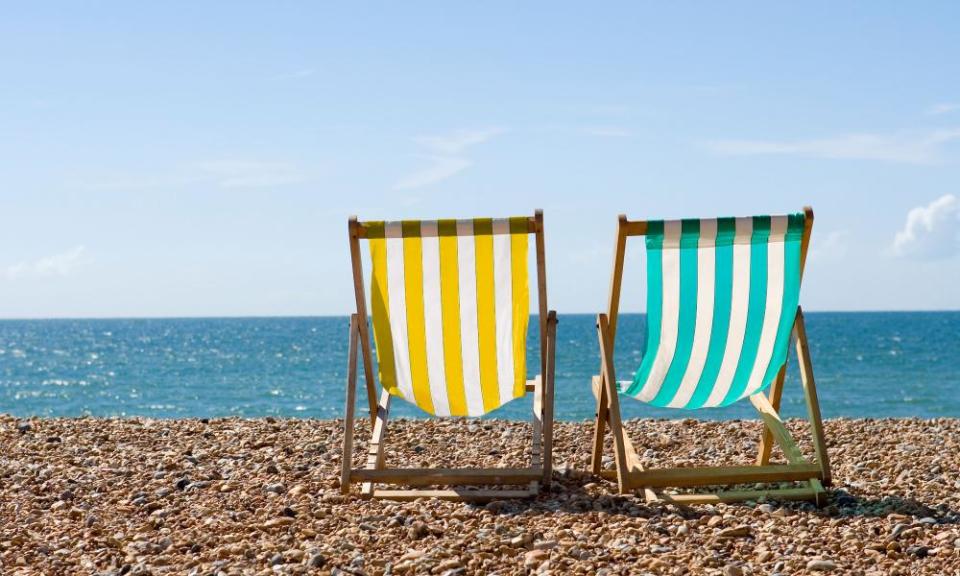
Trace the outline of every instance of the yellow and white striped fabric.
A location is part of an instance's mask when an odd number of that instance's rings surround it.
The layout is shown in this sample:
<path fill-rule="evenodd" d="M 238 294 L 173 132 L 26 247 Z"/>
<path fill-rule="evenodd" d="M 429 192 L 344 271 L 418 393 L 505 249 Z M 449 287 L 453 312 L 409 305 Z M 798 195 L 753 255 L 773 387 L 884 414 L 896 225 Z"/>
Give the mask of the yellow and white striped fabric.
<path fill-rule="evenodd" d="M 442 416 L 481 416 L 526 393 L 526 338 L 529 315 L 528 259 L 528 218 L 365 222 L 372 260 L 371 308 L 381 384 L 393 395 L 401 397 L 431 414 Z"/>

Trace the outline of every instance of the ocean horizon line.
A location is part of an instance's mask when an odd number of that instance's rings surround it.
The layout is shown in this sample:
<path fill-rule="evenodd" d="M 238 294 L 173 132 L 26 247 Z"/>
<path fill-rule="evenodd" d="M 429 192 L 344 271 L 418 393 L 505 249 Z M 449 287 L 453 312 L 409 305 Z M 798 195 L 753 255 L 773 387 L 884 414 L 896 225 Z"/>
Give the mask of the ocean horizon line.
<path fill-rule="evenodd" d="M 41 321 L 111 321 L 134 320 L 245 320 L 268 319 L 318 319 L 349 318 L 353 312 L 340 314 L 280 314 L 276 315 L 264 314 L 238 315 L 181 315 L 159 316 L 44 316 L 0 317 L 0 322 Z M 804 309 L 804 314 L 927 314 L 960 313 L 960 309 L 865 309 L 857 310 L 835 309 Z M 585 312 L 568 312 L 558 311 L 558 316 L 593 316 L 603 312 L 599 311 Z M 622 316 L 641 316 L 646 315 L 646 311 L 625 311 L 621 310 L 617 313 Z M 531 318 L 540 318 L 538 313 L 530 313 Z"/>

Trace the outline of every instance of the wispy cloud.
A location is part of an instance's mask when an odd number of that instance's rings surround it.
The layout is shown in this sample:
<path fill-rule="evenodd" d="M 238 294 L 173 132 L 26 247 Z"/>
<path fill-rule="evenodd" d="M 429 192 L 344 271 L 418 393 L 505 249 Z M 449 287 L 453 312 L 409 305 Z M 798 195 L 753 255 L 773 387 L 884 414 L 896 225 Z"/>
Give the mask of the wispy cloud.
<path fill-rule="evenodd" d="M 947 194 L 924 206 L 915 207 L 908 212 L 903 230 L 896 233 L 892 247 L 895 255 L 903 257 L 912 257 L 929 260 L 949 258 L 960 252 L 960 200 L 954 194 Z"/>
<path fill-rule="evenodd" d="M 304 175 L 292 164 L 284 162 L 270 162 L 226 160 L 199 163 L 199 168 L 209 176 L 222 188 L 249 188 L 274 187 L 301 182 L 305 179 Z"/>
<path fill-rule="evenodd" d="M 926 113 L 929 115 L 941 115 L 960 110 L 960 102 L 954 102 L 952 103 L 939 103 L 934 105 L 927 109 Z"/>
<path fill-rule="evenodd" d="M 813 259 L 818 260 L 824 259 L 841 260 L 846 256 L 848 249 L 850 231 L 845 229 L 831 231 L 823 235 L 814 235 L 810 247 L 810 254 Z"/>
<path fill-rule="evenodd" d="M 21 262 L 7 267 L 4 274 L 7 279 L 12 280 L 33 277 L 41 278 L 58 276 L 63 277 L 67 276 L 88 260 L 85 247 L 80 244 L 64 252 L 41 258 L 32 262 Z"/>
<path fill-rule="evenodd" d="M 459 155 L 468 147 L 485 142 L 492 138 L 505 132 L 504 128 L 495 127 L 480 130 L 466 131 L 459 131 L 453 134 L 442 136 L 421 136 L 414 138 L 415 142 L 435 154 L 452 155 Z"/>
<path fill-rule="evenodd" d="M 394 187 L 397 190 L 410 190 L 420 188 L 449 178 L 472 165 L 472 161 L 463 158 L 434 156 L 425 156 L 431 162 L 428 168 L 410 174 L 398 180 Z"/>
<path fill-rule="evenodd" d="M 593 136 L 619 138 L 632 136 L 632 132 L 624 127 L 618 126 L 590 126 L 585 128 L 584 127 L 584 132 Z"/>
<path fill-rule="evenodd" d="M 421 136 L 414 138 L 415 142 L 428 153 L 417 156 L 428 161 L 429 165 L 425 168 L 412 173 L 400 178 L 394 185 L 394 190 L 410 190 L 424 187 L 449 178 L 473 165 L 473 161 L 464 156 L 465 151 L 472 146 L 485 142 L 498 135 L 504 133 L 506 129 L 498 127 L 493 127 L 480 130 L 466 131 L 460 131 L 446 136 Z"/>
<path fill-rule="evenodd" d="M 918 164 L 932 164 L 942 160 L 942 149 L 946 144 L 960 139 L 960 128 L 949 128 L 920 133 L 900 134 L 850 134 L 821 139 L 799 140 L 740 140 L 734 139 L 713 141 L 706 145 L 717 154 L 742 156 L 765 155 L 789 155 L 816 158 L 869 160 Z"/>

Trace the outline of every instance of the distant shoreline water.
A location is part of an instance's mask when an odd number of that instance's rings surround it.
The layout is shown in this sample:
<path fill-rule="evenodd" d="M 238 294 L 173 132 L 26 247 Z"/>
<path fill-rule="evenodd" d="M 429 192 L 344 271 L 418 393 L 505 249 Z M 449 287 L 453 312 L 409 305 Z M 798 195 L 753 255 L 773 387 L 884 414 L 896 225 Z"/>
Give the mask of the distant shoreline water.
<path fill-rule="evenodd" d="M 249 318 L 193 318 L 0 320 L 0 412 L 19 416 L 142 416 L 162 418 L 261 416 L 342 418 L 346 367 L 347 317 L 253 317 Z M 937 312 L 807 312 L 808 329 L 824 417 L 960 417 L 960 311 Z M 562 421 L 592 418 L 594 407 L 588 384 L 599 363 L 593 315 L 561 315 L 558 329 L 556 415 Z M 645 315 L 624 314 L 619 325 L 616 360 L 619 378 L 628 378 L 640 363 L 645 337 Z M 625 417 L 700 418 L 754 417 L 753 408 L 742 403 L 724 409 L 692 411 L 655 409 L 626 398 L 621 404 Z M 802 416 L 805 410 L 792 355 L 783 408 L 785 416 Z M 530 400 L 520 399 L 488 415 L 492 418 L 529 419 Z M 537 321 L 531 319 L 527 372 L 532 376 L 538 366 Z M 394 415 L 411 417 L 424 415 L 400 400 L 394 403 Z M 361 370 L 360 405 L 365 405 Z"/>

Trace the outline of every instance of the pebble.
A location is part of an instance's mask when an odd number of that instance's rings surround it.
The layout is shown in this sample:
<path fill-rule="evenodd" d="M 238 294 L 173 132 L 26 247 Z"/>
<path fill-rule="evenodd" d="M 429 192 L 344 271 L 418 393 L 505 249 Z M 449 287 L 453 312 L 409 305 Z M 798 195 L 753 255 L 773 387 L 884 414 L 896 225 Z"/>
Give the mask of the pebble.
<path fill-rule="evenodd" d="M 264 491 L 271 493 L 278 494 L 282 494 L 286 491 L 285 486 L 281 483 L 269 483 L 264 486 Z"/>
<path fill-rule="evenodd" d="M 410 538 L 415 540 L 424 538 L 430 534 L 430 530 L 424 522 L 417 521 L 410 526 L 408 530 L 408 534 Z"/>
<path fill-rule="evenodd" d="M 262 527 L 266 529 L 271 529 L 279 527 L 288 526 L 294 523 L 296 521 L 292 518 L 286 517 L 279 517 L 275 518 L 272 518 L 263 523 Z"/>
<path fill-rule="evenodd" d="M 529 545 L 533 542 L 533 536 L 525 533 L 525 534 L 518 535 L 510 539 L 510 545 L 516 547 L 521 547 Z"/>
<path fill-rule="evenodd" d="M 831 571 L 836 569 L 837 565 L 834 561 L 827 559 L 815 559 L 809 561 L 806 566 L 808 570 L 817 571 Z"/>
<path fill-rule="evenodd" d="M 307 492 L 308 488 L 303 484 L 297 484 L 292 487 L 288 492 L 291 497 L 296 497 Z"/>
<path fill-rule="evenodd" d="M 931 548 L 921 545 L 914 545 L 907 547 L 906 552 L 911 556 L 919 558 L 926 558 L 929 554 Z"/>
<path fill-rule="evenodd" d="M 540 563 L 549 558 L 549 552 L 542 550 L 532 550 L 525 553 L 524 558 L 524 566 L 529 567 L 538 566 Z"/>
<path fill-rule="evenodd" d="M 744 571 L 737 565 L 733 564 L 729 564 L 724 567 L 723 572 L 724 576 L 744 576 Z"/>
<path fill-rule="evenodd" d="M 321 553 L 315 553 L 310 555 L 306 563 L 307 567 L 312 568 L 323 568 L 326 564 L 326 559 Z"/>
<path fill-rule="evenodd" d="M 32 431 L 33 428 L 30 422 L 19 422 L 17 425 L 17 430 L 20 434 L 24 434 L 28 432 Z"/>
<path fill-rule="evenodd" d="M 723 538 L 736 538 L 749 536 L 751 534 L 751 530 L 749 526 L 739 526 L 737 527 L 727 528 L 722 530 L 718 533 L 718 537 Z"/>

